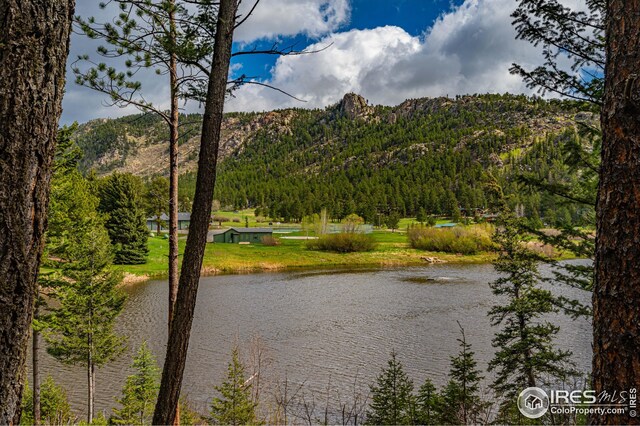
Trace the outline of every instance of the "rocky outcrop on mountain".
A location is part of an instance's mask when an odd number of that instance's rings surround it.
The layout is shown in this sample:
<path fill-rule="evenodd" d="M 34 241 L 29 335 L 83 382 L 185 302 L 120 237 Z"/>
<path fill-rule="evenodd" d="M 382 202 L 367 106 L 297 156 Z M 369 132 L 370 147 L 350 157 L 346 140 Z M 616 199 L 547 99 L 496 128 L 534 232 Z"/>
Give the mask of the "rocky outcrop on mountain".
<path fill-rule="evenodd" d="M 220 159 L 241 155 L 259 135 L 273 141 L 292 140 L 297 149 L 304 149 L 315 154 L 330 149 L 335 144 L 350 144 L 350 139 L 336 138 L 337 132 L 327 131 L 328 137 L 312 138 L 308 126 L 333 128 L 341 117 L 354 121 L 354 126 L 392 126 L 402 119 L 410 128 L 429 121 L 429 117 L 441 117 L 427 125 L 454 136 L 457 143 L 451 147 L 454 152 L 462 152 L 469 148 L 486 144 L 488 140 L 499 141 L 501 148 L 489 156 L 489 163 L 500 168 L 503 164 L 502 154 L 520 148 L 526 149 L 546 134 L 558 133 L 568 128 L 575 128 L 577 121 L 597 125 L 598 114 L 582 111 L 573 106 L 554 106 L 547 102 L 514 95 L 489 95 L 409 99 L 394 107 L 372 106 L 360 95 L 348 92 L 336 105 L 323 110 L 288 109 L 259 113 L 227 113 L 223 121 Z M 76 134 L 78 143 L 85 153 L 82 165 L 83 169 L 95 169 L 100 175 L 114 171 L 129 172 L 143 176 L 168 175 L 168 149 L 166 124 L 156 117 L 149 115 L 137 115 L 115 119 L 98 119 L 81 125 Z M 445 145 L 421 139 L 420 132 L 415 132 L 416 138 L 404 146 L 393 146 L 370 153 L 378 166 L 396 161 L 407 163 L 417 156 L 428 156 L 445 149 Z M 182 173 L 196 170 L 200 140 L 201 115 L 194 114 L 183 117 L 180 131 L 179 168 Z M 517 139 L 513 140 L 514 129 L 522 128 Z M 320 168 L 307 166 L 310 171 Z"/>
<path fill-rule="evenodd" d="M 338 105 L 338 109 L 341 115 L 353 120 L 354 119 L 361 118 L 365 119 L 372 115 L 374 110 L 373 107 L 368 106 L 367 101 L 360 95 L 353 93 L 346 93 L 342 100 Z"/>

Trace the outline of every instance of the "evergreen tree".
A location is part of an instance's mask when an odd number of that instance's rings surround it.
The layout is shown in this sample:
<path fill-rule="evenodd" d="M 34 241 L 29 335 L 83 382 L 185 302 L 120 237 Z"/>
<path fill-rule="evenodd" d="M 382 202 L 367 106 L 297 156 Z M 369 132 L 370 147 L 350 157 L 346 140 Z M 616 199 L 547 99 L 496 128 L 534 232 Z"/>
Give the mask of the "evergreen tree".
<path fill-rule="evenodd" d="M 397 359 L 395 351 L 392 351 L 387 367 L 379 375 L 376 380 L 376 384 L 371 386 L 371 399 L 370 410 L 367 411 L 367 423 L 374 425 L 389 425 L 410 424 L 414 424 L 414 414 L 415 402 L 412 394 L 414 387 L 413 383 L 404 371 L 402 365 Z"/>
<path fill-rule="evenodd" d="M 640 126 L 638 120 L 638 110 L 637 71 L 640 67 L 637 47 L 640 42 L 640 6 L 637 2 L 601 1 L 604 7 L 606 34 L 606 65 L 603 108 L 601 116 L 602 136 L 602 156 L 596 213 L 595 282 L 593 296 L 593 387 L 596 393 L 607 392 L 611 389 L 636 389 L 640 381 L 640 352 L 637 347 L 640 340 L 639 315 L 640 297 L 640 254 L 638 250 L 640 238 L 640 211 L 638 204 L 640 165 Z M 640 418 L 630 416 L 635 413 L 630 410 L 624 413 L 591 413 L 588 421 L 593 424 L 607 424 L 640 423 Z"/>
<path fill-rule="evenodd" d="M 75 0 L 46 1 L 23 0 L 18 2 L 11 0 L 0 2 L 0 128 L 0 328 L 0 424 L 20 424 L 20 406 L 24 383 L 27 348 L 37 293 L 37 280 L 44 243 L 49 186 L 52 173 L 52 162 L 65 84 L 66 65 L 75 4 Z"/>
<path fill-rule="evenodd" d="M 479 395 L 479 384 L 483 377 L 477 367 L 477 363 L 474 358 L 474 353 L 471 349 L 471 345 L 466 341 L 466 337 L 463 327 L 458 323 L 461 331 L 462 337 L 457 339 L 460 344 L 461 349 L 458 355 L 451 358 L 451 366 L 449 374 L 449 381 L 442 393 L 441 418 L 442 423 L 459 424 L 476 424 L 485 407 Z"/>
<path fill-rule="evenodd" d="M 435 386 L 428 377 L 419 389 L 415 399 L 416 401 L 416 419 L 418 424 L 423 425 L 435 425 L 443 423 L 441 422 L 439 414 L 442 410 L 442 397 L 437 391 Z"/>
<path fill-rule="evenodd" d="M 427 215 L 425 209 L 421 207 L 418 211 L 417 215 L 416 216 L 416 220 L 421 223 L 422 223 L 426 222 L 427 218 Z"/>
<path fill-rule="evenodd" d="M 168 213 L 169 209 L 169 181 L 165 178 L 161 176 L 157 176 L 153 178 L 146 184 L 144 198 L 147 214 L 151 216 L 155 216 L 156 220 L 157 232 L 160 233 L 161 227 L 166 225 L 160 218 L 162 214 Z"/>
<path fill-rule="evenodd" d="M 238 348 L 234 348 L 232 352 L 232 359 L 228 366 L 227 377 L 223 383 L 215 388 L 221 395 L 213 399 L 210 412 L 211 418 L 214 424 L 227 425 L 236 425 L 259 424 L 255 410 L 256 406 L 251 397 L 251 384 L 245 376 L 245 368 L 239 358 Z"/>
<path fill-rule="evenodd" d="M 395 212 L 391 212 L 387 217 L 386 216 L 385 223 L 389 229 L 390 228 L 394 233 L 396 229 L 398 229 L 400 218 L 400 217 L 399 213 Z"/>
<path fill-rule="evenodd" d="M 47 282 L 55 288 L 53 296 L 60 305 L 42 320 L 49 329 L 45 336 L 48 346 L 47 351 L 59 361 L 69 364 L 81 364 L 86 366 L 88 375 L 88 422 L 92 421 L 95 395 L 95 368 L 115 358 L 123 349 L 123 339 L 115 334 L 113 329 L 116 318 L 123 308 L 125 296 L 116 288 L 120 280 L 118 274 L 111 270 L 112 249 L 102 219 L 95 210 L 98 201 L 89 193 L 87 183 L 80 180 L 73 186 L 74 204 L 83 207 L 78 210 L 86 212 L 68 231 L 64 258 L 59 265 L 61 272 L 57 280 L 52 278 Z"/>
<path fill-rule="evenodd" d="M 572 9 L 560 1 L 519 0 L 517 8 L 512 15 L 518 38 L 525 40 L 536 46 L 543 46 L 544 65 L 528 70 L 514 63 L 510 72 L 521 76 L 528 87 L 537 89 L 541 92 L 554 92 L 567 97 L 585 101 L 583 108 L 598 112 L 603 101 L 605 54 L 604 22 L 606 3 L 602 0 L 587 0 L 584 8 Z M 574 211 L 581 211 L 583 224 L 592 227 L 595 223 L 595 206 L 599 177 L 602 137 L 600 126 L 584 121 L 578 121 L 578 136 L 560 139 L 561 165 L 573 176 L 580 176 L 577 180 L 559 180 L 542 174 L 522 173 L 518 178 L 529 186 L 553 195 L 563 205 L 572 205 Z M 560 235 L 548 235 L 543 232 L 535 233 L 540 240 L 559 249 L 572 252 L 576 257 L 594 259 L 595 251 L 595 235 L 592 231 L 565 224 L 554 224 L 561 230 Z M 581 290 L 592 291 L 594 278 L 594 265 L 559 264 L 555 261 L 547 260 L 556 267 L 554 273 L 556 281 Z M 567 297 L 558 297 L 558 302 L 571 317 L 592 316 L 591 306 Z M 542 227 L 537 211 L 528 227 L 535 229 Z M 589 78 L 583 78 L 582 72 L 589 73 Z M 566 61 L 558 61 L 559 56 Z"/>
<path fill-rule="evenodd" d="M 518 0 L 518 6 L 512 15 L 518 38 L 527 41 L 536 46 L 541 46 L 544 64 L 529 70 L 520 65 L 513 64 L 510 72 L 521 76 L 529 88 L 538 89 L 541 93 L 550 92 L 567 97 L 601 105 L 604 85 L 605 49 L 604 30 L 605 0 L 586 0 L 586 10 L 571 10 L 564 2 L 557 0 Z M 584 78 L 583 73 L 587 73 L 590 78 Z M 559 56 L 566 60 L 560 61 Z"/>
<path fill-rule="evenodd" d="M 56 384 L 51 376 L 47 376 L 41 386 L 40 402 L 41 404 L 41 420 L 42 424 L 60 425 L 65 424 L 74 424 L 75 418 L 72 412 L 68 399 L 66 390 L 62 387 Z M 33 414 L 33 406 L 34 402 L 32 393 L 28 382 L 26 382 L 23 393 L 21 425 L 31 425 L 35 424 Z"/>
<path fill-rule="evenodd" d="M 539 256 L 527 249 L 523 243 L 526 238 L 519 223 L 523 219 L 517 218 L 500 194 L 501 204 L 500 219 L 494 235 L 494 241 L 499 248 L 499 257 L 494 262 L 494 268 L 501 276 L 490 285 L 495 295 L 507 299 L 504 304 L 494 306 L 489 312 L 493 326 L 503 326 L 493 339 L 493 346 L 498 350 L 489 364 L 489 371 L 495 371 L 495 378 L 492 387 L 502 401 L 501 410 L 503 414 L 514 411 L 513 406 L 519 393 L 525 388 L 548 384 L 547 380 L 564 381 L 575 374 L 570 360 L 571 352 L 555 349 L 553 340 L 560 328 L 540 318 L 544 315 L 557 311 L 552 293 L 539 287 L 539 275 L 537 267 Z"/>
<path fill-rule="evenodd" d="M 147 243 L 148 233 L 144 211 L 141 207 L 139 194 L 140 185 L 137 179 L 131 174 L 114 173 L 105 179 L 101 185 L 99 210 L 108 215 L 106 227 L 115 250 L 114 264 L 145 264 L 148 251 Z"/>
<path fill-rule="evenodd" d="M 126 383 L 122 392 L 122 397 L 118 401 L 122 408 L 113 410 L 113 415 L 109 422 L 114 424 L 135 425 L 141 425 L 150 424 L 155 402 L 159 388 L 159 369 L 153 355 L 144 342 L 139 349 L 133 361 L 133 368 L 137 371 L 132 375 L 126 378 Z"/>
<path fill-rule="evenodd" d="M 198 426 L 207 424 L 206 418 L 202 416 L 199 412 L 192 407 L 190 403 L 185 397 L 181 397 L 179 403 L 180 425 L 187 426 Z"/>
<path fill-rule="evenodd" d="M 75 196 L 75 186 L 84 181 L 77 170 L 77 166 L 82 153 L 72 136 L 79 126 L 75 123 L 70 126 L 64 126 L 59 129 L 53 167 L 54 171 L 50 191 L 48 218 L 48 227 L 45 238 L 45 248 L 41 264 L 47 265 L 49 255 L 54 255 L 58 258 L 65 258 L 66 238 L 71 228 L 79 226 L 95 209 L 95 203 L 83 203 L 82 196 L 78 201 Z M 39 320 L 41 307 L 46 306 L 46 301 L 40 294 L 40 288 L 48 286 L 48 278 L 55 272 L 41 272 L 38 279 L 38 293 L 36 298 L 33 322 L 32 347 L 32 363 L 33 393 L 31 402 L 33 410 L 32 417 L 35 424 L 41 424 L 41 388 L 39 355 L 42 326 Z"/>

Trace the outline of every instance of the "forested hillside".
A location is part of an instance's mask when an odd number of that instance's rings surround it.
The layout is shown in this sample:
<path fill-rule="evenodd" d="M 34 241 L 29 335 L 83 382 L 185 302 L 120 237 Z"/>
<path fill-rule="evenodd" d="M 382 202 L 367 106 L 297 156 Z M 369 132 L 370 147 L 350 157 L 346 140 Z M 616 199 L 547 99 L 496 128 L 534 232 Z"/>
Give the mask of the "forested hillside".
<path fill-rule="evenodd" d="M 485 186 L 488 172 L 500 180 L 520 212 L 537 224 L 581 223 L 588 212 L 539 192 L 515 190 L 520 186 L 518 176 L 528 173 L 558 184 L 581 178 L 568 172 L 563 163 L 562 140 L 578 139 L 579 122 L 595 123 L 598 118 L 582 103 L 505 95 L 479 95 L 462 97 L 408 100 L 395 107 L 371 106 L 361 97 L 348 93 L 340 103 L 322 110 L 295 109 L 263 113 L 228 113 L 223 127 L 222 162 L 215 198 L 224 206 L 235 209 L 256 207 L 261 215 L 293 221 L 327 207 L 332 217 L 339 218 L 355 212 L 374 224 L 380 216 L 396 213 L 402 216 L 415 216 L 422 208 L 428 214 L 454 216 L 478 214 L 490 204 Z M 166 131 L 162 122 L 152 117 L 139 115 L 113 120 L 94 121 L 79 127 L 78 142 L 85 153 L 83 167 L 104 174 L 114 170 L 129 171 L 146 176 L 167 173 Z M 186 208 L 194 190 L 197 155 L 196 141 L 200 115 L 184 116 L 181 158 L 181 200 Z"/>

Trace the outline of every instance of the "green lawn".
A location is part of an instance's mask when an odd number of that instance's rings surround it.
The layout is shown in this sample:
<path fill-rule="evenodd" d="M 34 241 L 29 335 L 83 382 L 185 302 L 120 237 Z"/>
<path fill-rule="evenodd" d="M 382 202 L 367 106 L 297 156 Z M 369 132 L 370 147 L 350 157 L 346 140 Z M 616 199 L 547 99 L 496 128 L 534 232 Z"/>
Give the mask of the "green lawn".
<path fill-rule="evenodd" d="M 246 222 L 245 223 L 245 218 L 248 218 L 250 227 L 261 227 L 268 226 L 269 221 L 258 223 L 255 216 L 253 209 L 246 209 L 235 212 L 229 211 L 217 211 L 212 213 L 212 217 L 214 216 L 218 216 L 230 219 L 231 220 L 222 222 L 224 227 L 244 227 Z M 216 226 L 218 223 L 216 221 Z"/>
<path fill-rule="evenodd" d="M 490 261 L 494 256 L 488 253 L 469 256 L 459 256 L 454 254 L 426 252 L 410 248 L 406 239 L 406 234 L 400 232 L 374 231 L 372 235 L 378 244 L 375 250 L 370 252 L 344 254 L 307 250 L 305 240 L 294 240 L 280 239 L 281 246 L 267 246 L 260 244 L 245 245 L 218 243 L 208 243 L 206 248 L 203 269 L 203 274 L 253 272 L 283 270 L 289 268 L 309 268 L 339 266 L 365 266 L 372 267 L 417 265 L 426 264 L 424 257 L 434 257 L 451 262 L 477 263 Z M 117 267 L 122 271 L 136 275 L 152 277 L 164 277 L 167 273 L 168 240 L 163 237 L 149 237 L 149 261 L 143 265 L 123 265 Z M 180 254 L 184 248 L 185 239 L 180 239 Z M 287 235 L 305 234 L 301 232 Z"/>

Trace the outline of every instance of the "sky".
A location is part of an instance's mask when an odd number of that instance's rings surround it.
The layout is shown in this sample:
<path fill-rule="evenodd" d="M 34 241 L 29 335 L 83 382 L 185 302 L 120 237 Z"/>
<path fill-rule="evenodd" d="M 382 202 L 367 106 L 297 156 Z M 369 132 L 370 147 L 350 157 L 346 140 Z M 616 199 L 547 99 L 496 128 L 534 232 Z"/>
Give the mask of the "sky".
<path fill-rule="evenodd" d="M 530 68 L 541 62 L 540 50 L 524 41 L 516 40 L 510 16 L 517 4 L 517 0 L 261 0 L 253 14 L 234 34 L 234 50 L 260 49 L 278 43 L 281 47 L 295 44 L 296 49 L 323 50 L 318 53 L 294 56 L 248 55 L 233 61 L 231 75 L 236 77 L 242 74 L 290 93 L 300 100 L 293 99 L 279 92 L 257 85 L 244 85 L 226 103 L 226 111 L 265 111 L 283 108 L 321 108 L 338 102 L 346 92 L 359 93 L 373 104 L 396 105 L 409 98 L 445 96 L 479 93 L 532 93 L 518 76 L 511 75 L 508 70 L 514 62 Z M 132 107 L 121 109 L 107 105 L 106 96 L 75 84 L 73 75 L 69 69 L 66 95 L 63 101 L 62 123 L 83 122 L 96 118 L 115 117 L 138 112 Z M 138 73 L 145 98 L 161 108 L 168 107 L 167 77 L 150 72 Z M 78 55 L 89 54 L 93 60 L 101 60 L 95 51 L 99 43 L 75 33 L 71 41 L 70 65 Z M 78 0 L 76 13 L 86 18 L 94 15 L 99 22 L 112 19 L 113 9 L 100 10 L 96 0 Z M 192 102 L 181 106 L 188 112 L 198 111 L 198 105 Z M 249 0 L 243 0 L 240 13 L 245 12 L 253 3 Z"/>

